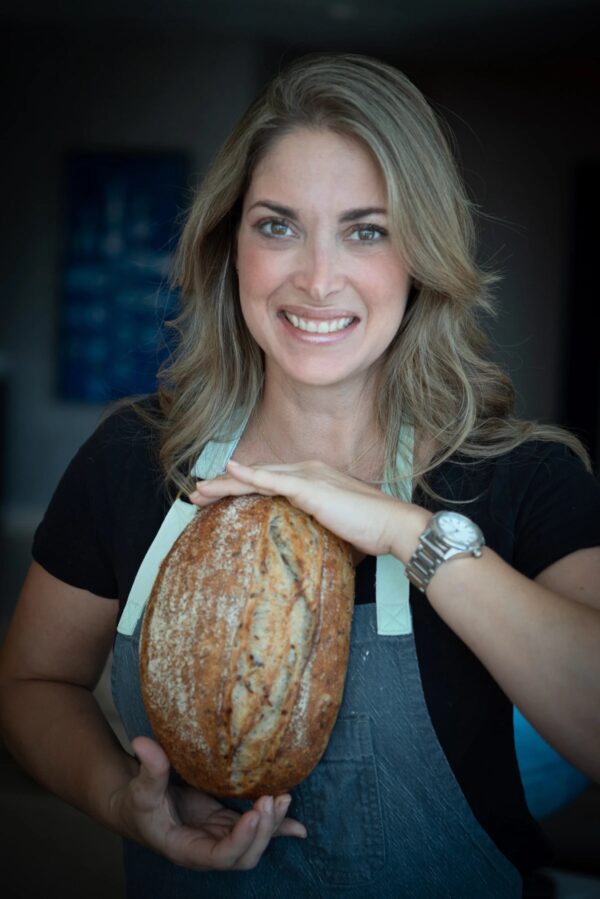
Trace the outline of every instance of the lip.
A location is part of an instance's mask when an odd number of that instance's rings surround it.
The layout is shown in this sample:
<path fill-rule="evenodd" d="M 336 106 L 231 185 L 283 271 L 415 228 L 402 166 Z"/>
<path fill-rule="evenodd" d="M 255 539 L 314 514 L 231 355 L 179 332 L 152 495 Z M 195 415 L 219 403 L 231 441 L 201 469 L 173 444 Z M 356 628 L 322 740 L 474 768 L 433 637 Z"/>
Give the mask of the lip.
<path fill-rule="evenodd" d="M 308 316 L 306 312 L 302 313 L 293 311 L 299 307 L 288 307 L 286 306 L 284 310 L 305 319 L 320 320 L 320 321 L 346 317 L 353 317 L 353 322 L 343 330 L 325 334 L 303 331 L 295 327 L 285 316 L 283 310 L 278 313 L 278 320 L 286 333 L 296 340 L 308 344 L 334 344 L 345 340 L 351 335 L 359 324 L 359 319 L 351 313 L 342 314 L 336 311 L 335 315 L 319 316 Z"/>
<path fill-rule="evenodd" d="M 327 307 L 328 308 L 320 308 L 304 307 L 292 305 L 279 306 L 278 314 L 281 318 L 287 312 L 305 320 L 326 321 L 343 318 L 348 318 L 359 319 L 356 313 L 348 309 Z"/>

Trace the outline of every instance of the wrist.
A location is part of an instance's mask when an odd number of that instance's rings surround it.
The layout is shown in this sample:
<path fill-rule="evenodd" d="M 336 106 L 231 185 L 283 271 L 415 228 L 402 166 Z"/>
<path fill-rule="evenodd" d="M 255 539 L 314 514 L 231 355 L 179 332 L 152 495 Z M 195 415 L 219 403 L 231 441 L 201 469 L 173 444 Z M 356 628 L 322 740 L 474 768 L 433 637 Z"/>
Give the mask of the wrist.
<path fill-rule="evenodd" d="M 433 514 L 416 504 L 408 503 L 402 503 L 402 513 L 401 518 L 392 523 L 390 542 L 390 552 L 405 565 L 407 565 L 418 545 L 421 536 L 428 526 Z"/>
<path fill-rule="evenodd" d="M 133 834 L 125 810 L 124 801 L 128 786 L 134 778 L 138 775 L 140 766 L 138 760 L 126 753 L 118 782 L 109 793 L 105 807 L 104 823 L 108 828 L 122 837 L 131 838 Z"/>
<path fill-rule="evenodd" d="M 406 575 L 413 585 L 422 592 L 426 590 L 440 567 L 450 561 L 470 556 L 477 558 L 481 556 L 485 541 L 484 536 L 477 524 L 462 514 L 452 510 L 441 510 L 432 516 L 426 528 L 419 538 L 417 546 L 406 567 Z"/>

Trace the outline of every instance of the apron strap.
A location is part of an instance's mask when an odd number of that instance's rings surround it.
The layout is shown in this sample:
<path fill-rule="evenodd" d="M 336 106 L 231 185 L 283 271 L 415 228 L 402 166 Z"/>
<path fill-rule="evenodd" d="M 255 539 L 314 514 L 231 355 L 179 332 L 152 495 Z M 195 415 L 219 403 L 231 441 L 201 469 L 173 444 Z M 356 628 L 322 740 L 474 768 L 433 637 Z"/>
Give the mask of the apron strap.
<path fill-rule="evenodd" d="M 134 633 L 138 622 L 142 615 L 150 595 L 161 564 L 168 552 L 183 530 L 193 519 L 197 511 L 197 506 L 177 498 L 168 512 L 159 529 L 138 570 L 129 594 L 126 605 L 119 621 L 117 629 L 122 635 L 130 636 Z"/>
<path fill-rule="evenodd" d="M 127 636 L 133 635 L 147 603 L 162 562 L 179 536 L 188 524 L 192 521 L 198 510 L 197 506 L 176 498 L 162 523 L 138 570 L 117 628 L 118 632 Z M 223 472 L 227 463 L 233 454 L 246 425 L 247 418 L 229 443 L 208 442 L 203 449 L 193 469 L 194 476 L 203 479 L 212 478 Z"/>
<path fill-rule="evenodd" d="M 247 417 L 230 442 L 210 442 L 205 445 L 192 471 L 193 475 L 199 479 L 205 480 L 216 477 L 224 472 L 227 464 L 231 458 L 245 429 L 249 417 Z"/>
<path fill-rule="evenodd" d="M 412 633 L 412 619 L 409 599 L 410 583 L 406 575 L 404 564 L 394 556 L 390 555 L 378 556 L 376 562 L 376 606 L 377 634 L 383 636 L 404 636 Z M 412 497 L 412 483 L 414 432 L 413 426 L 403 425 L 401 431 L 395 471 L 393 476 L 400 479 L 400 498 L 406 502 L 410 502 Z M 384 492 L 392 493 L 387 483 L 384 487 Z"/>

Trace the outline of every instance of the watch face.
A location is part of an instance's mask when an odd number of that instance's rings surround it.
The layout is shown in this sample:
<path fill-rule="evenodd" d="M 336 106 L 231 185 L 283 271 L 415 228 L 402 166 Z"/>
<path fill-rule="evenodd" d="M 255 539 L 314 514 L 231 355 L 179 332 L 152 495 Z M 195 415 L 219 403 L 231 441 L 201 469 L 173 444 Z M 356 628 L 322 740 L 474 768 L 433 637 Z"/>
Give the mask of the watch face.
<path fill-rule="evenodd" d="M 455 547 L 467 550 L 480 546 L 483 541 L 483 536 L 479 528 L 468 518 L 458 513 L 449 511 L 445 511 L 435 516 L 435 527 L 448 543 Z"/>

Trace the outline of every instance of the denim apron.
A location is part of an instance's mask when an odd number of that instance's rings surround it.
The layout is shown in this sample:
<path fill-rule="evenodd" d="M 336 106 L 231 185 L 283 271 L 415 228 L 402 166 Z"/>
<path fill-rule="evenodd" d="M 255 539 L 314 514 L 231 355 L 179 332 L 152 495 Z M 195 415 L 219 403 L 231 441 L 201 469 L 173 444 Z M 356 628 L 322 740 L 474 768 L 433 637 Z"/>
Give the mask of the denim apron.
<path fill-rule="evenodd" d="M 407 896 L 416 899 L 516 899 L 523 894 L 520 873 L 498 849 L 475 818 L 462 793 L 435 734 L 423 694 L 410 617 L 409 588 L 402 564 L 391 555 L 376 559 L 376 602 L 354 606 L 348 673 L 341 708 L 325 754 L 311 775 L 293 791 L 289 814 L 307 826 L 307 839 L 273 838 L 254 871 L 198 872 L 177 866 L 133 841 L 123 843 L 128 899 L 320 899 L 381 899 Z M 196 507 L 177 499 L 166 517 L 137 574 L 116 634 L 112 674 L 113 696 L 130 740 L 139 735 L 153 736 L 141 699 L 138 664 L 138 647 L 144 607 L 161 562 L 179 534 L 196 513 Z M 206 478 L 222 472 L 237 444 L 240 434 L 229 444 L 209 444 L 196 464 L 195 475 Z M 241 810 L 252 807 L 248 800 L 223 800 L 227 806 Z"/>

